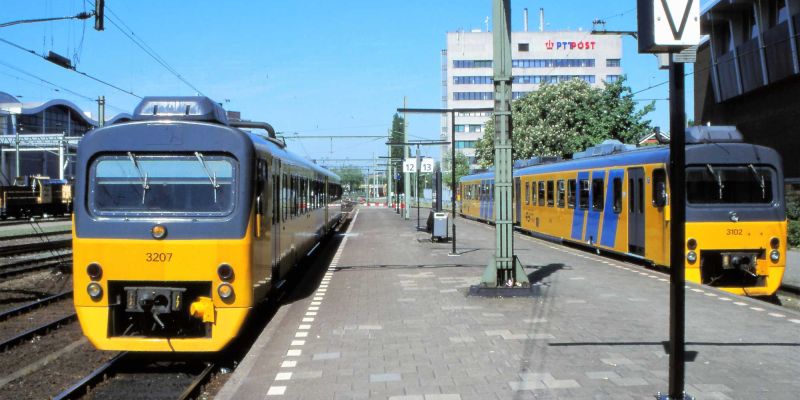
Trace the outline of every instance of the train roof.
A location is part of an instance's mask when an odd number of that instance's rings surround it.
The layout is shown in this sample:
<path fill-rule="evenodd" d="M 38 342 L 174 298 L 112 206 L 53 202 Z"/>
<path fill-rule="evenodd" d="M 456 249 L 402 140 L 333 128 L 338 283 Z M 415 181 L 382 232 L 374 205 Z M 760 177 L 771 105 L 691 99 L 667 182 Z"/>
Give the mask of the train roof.
<path fill-rule="evenodd" d="M 339 181 L 340 177 L 335 173 L 296 154 L 291 152 L 280 146 L 273 141 L 266 138 L 262 135 L 247 131 L 245 132 L 256 146 L 268 152 L 281 158 L 284 162 L 288 162 L 293 165 L 299 166 L 310 169 L 317 173 Z"/>

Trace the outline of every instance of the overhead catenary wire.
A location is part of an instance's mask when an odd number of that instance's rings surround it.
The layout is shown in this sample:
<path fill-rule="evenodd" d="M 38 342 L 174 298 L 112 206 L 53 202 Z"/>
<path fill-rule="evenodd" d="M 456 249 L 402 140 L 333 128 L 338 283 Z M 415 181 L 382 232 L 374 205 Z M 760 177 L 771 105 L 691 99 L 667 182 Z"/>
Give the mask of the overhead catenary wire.
<path fill-rule="evenodd" d="M 58 90 L 66 92 L 86 100 L 93 102 L 97 100 L 86 95 L 72 90 L 57 84 L 17 67 L 0 60 L 0 64 L 10 69 L 27 76 L 58 89 Z M 121 112 L 126 112 L 122 108 L 114 106 L 107 102 L 106 101 L 106 106 L 113 108 Z M 20 79 L 19 77 L 11 74 L 5 74 Z M 30 82 L 28 83 L 37 84 L 34 82 Z"/>
<path fill-rule="evenodd" d="M 206 95 L 186 79 L 173 67 L 150 46 L 141 38 L 115 13 L 106 4 L 105 9 L 108 13 L 105 18 L 137 46 L 149 56 L 178 79 L 200 95 L 204 96 Z M 94 5 L 94 1 L 90 1 L 90 4 Z"/>
<path fill-rule="evenodd" d="M 142 97 L 131 91 L 122 88 L 111 83 L 98 78 L 93 76 L 89 74 L 78 70 L 74 68 L 64 68 L 84 76 L 97 82 L 137 98 L 142 99 Z M 5 39 L 1 38 L 0 37 L 0 41 L 18 49 L 25 52 L 41 58 L 49 62 L 49 60 L 44 56 L 35 52 L 34 50 L 29 49 Z"/>

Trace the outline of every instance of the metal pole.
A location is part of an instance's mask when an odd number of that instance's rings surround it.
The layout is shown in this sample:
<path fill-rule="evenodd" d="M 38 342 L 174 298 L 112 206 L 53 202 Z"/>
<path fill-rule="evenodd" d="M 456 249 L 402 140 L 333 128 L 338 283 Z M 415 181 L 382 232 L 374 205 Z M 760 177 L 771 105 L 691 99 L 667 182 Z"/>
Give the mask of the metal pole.
<path fill-rule="evenodd" d="M 404 172 L 404 208 L 402 212 L 403 218 L 406 220 L 410 219 L 409 199 L 411 191 L 410 173 Z M 403 116 L 403 143 L 407 143 L 407 127 L 408 123 L 407 121 L 406 114 L 404 111 Z M 409 146 L 403 146 L 404 152 L 403 160 L 410 158 L 409 157 Z M 407 100 L 404 95 L 404 109 L 407 105 Z"/>
<path fill-rule="evenodd" d="M 59 142 L 58 151 L 58 168 L 59 166 L 58 179 L 63 181 L 64 177 L 64 146 L 65 142 L 64 138 L 64 134 Z"/>
<path fill-rule="evenodd" d="M 455 223 L 456 215 L 456 181 L 457 177 L 456 170 L 456 154 L 455 150 L 456 146 L 455 135 L 455 111 L 450 111 L 451 117 L 451 122 L 450 126 L 451 130 L 451 202 L 452 224 L 452 248 L 451 255 L 457 255 L 456 246 L 456 227 Z"/>
<path fill-rule="evenodd" d="M 421 227 L 420 226 L 420 201 L 419 186 L 420 170 L 421 166 L 420 153 L 420 146 L 421 145 L 417 144 L 416 155 L 416 161 L 415 188 L 417 215 L 417 228 Z"/>
<path fill-rule="evenodd" d="M 98 123 L 99 127 L 103 127 L 105 124 L 105 97 L 100 95 L 97 101 L 98 101 Z"/>
<path fill-rule="evenodd" d="M 512 209 L 512 125 L 511 112 L 512 90 L 512 74 L 510 0 L 493 0 L 493 60 L 495 144 L 494 158 L 495 172 L 494 205 L 496 232 L 496 251 L 494 256 L 489 262 L 483 274 L 481 284 L 486 287 L 495 287 L 504 286 L 509 283 L 514 286 L 528 286 L 528 280 L 524 270 L 514 255 Z"/>
<path fill-rule="evenodd" d="M 673 53 L 670 53 L 669 75 L 670 123 L 670 182 L 672 197 L 671 205 L 670 266 L 670 322 L 669 393 L 670 399 L 684 399 L 685 357 L 685 261 L 685 204 L 686 200 L 685 189 L 685 143 L 684 64 L 673 62 Z"/>

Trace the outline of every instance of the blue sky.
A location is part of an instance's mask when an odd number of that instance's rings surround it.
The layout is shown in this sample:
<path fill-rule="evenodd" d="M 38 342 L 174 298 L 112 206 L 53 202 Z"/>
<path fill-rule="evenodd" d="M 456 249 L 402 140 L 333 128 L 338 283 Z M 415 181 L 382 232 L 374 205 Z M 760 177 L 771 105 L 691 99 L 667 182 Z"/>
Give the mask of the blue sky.
<path fill-rule="evenodd" d="M 277 131 L 310 135 L 382 135 L 388 131 L 395 108 L 402 106 L 406 95 L 409 107 L 439 107 L 441 93 L 440 52 L 445 46 L 445 32 L 483 28 L 486 16 L 491 16 L 491 0 L 433 1 L 414 0 L 398 1 L 202 1 L 107 0 L 107 13 L 114 22 L 123 23 L 184 78 L 204 94 L 224 104 L 228 109 L 241 111 L 244 118 L 271 122 Z M 50 50 L 77 60 L 77 69 L 140 95 L 192 95 L 196 92 L 152 59 L 107 19 L 104 33 L 93 30 L 93 20 L 40 23 L 0 28 L 0 37 L 42 54 Z M 0 91 L 21 96 L 22 101 L 40 101 L 62 97 L 96 113 L 95 102 L 53 87 L 11 68 L 17 68 L 90 98 L 105 94 L 108 104 L 107 115 L 131 111 L 139 99 L 63 69 L 0 42 Z M 636 30 L 636 1 L 513 1 L 512 6 L 512 29 L 521 31 L 523 7 L 529 8 L 532 29 L 538 27 L 538 8 L 545 8 L 546 30 L 591 30 L 594 18 L 606 19 L 608 30 Z M 309 158 L 369 158 L 387 153 L 383 140 L 290 141 L 290 149 Z M 70 15 L 93 8 L 91 0 L 5 0 L 0 23 L 20 19 Z M 625 36 L 622 66 L 634 92 L 667 81 L 667 72 L 658 70 L 655 56 L 637 54 L 635 39 Z M 637 99 L 656 99 L 656 111 L 649 116 L 655 126 L 668 127 L 667 84 L 636 94 Z M 439 120 L 438 116 L 409 116 L 409 133 L 414 138 L 437 138 Z M 692 117 L 691 75 L 687 79 L 687 116 Z"/>

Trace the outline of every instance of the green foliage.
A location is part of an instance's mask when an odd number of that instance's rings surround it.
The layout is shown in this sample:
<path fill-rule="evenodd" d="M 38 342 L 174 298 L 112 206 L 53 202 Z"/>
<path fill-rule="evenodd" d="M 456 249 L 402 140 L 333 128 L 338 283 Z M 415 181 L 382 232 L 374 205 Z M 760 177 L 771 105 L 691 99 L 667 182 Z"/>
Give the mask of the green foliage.
<path fill-rule="evenodd" d="M 403 118 L 396 113 L 395 112 L 392 122 L 392 126 L 389 131 L 390 141 L 396 143 L 400 143 L 404 142 L 404 136 L 403 134 L 405 126 L 405 122 Z M 399 146 L 392 146 L 391 153 L 392 158 L 402 159 L 404 156 L 403 147 Z"/>
<path fill-rule="evenodd" d="M 464 176 L 469 175 L 469 161 L 466 155 L 460 152 L 456 152 L 456 179 Z M 444 184 L 450 187 L 452 180 L 452 174 L 449 170 L 448 172 L 444 173 L 442 178 Z M 450 155 L 449 153 L 444 156 L 446 166 L 450 164 Z"/>
<path fill-rule="evenodd" d="M 791 248 L 796 247 L 800 247 L 800 221 L 796 220 L 788 220 L 787 238 L 788 246 Z"/>
<path fill-rule="evenodd" d="M 534 156 L 560 156 L 565 157 L 608 139 L 617 139 L 624 143 L 637 143 L 640 138 L 650 131 L 650 121 L 642 118 L 654 109 L 654 102 L 637 111 L 633 96 L 623 77 L 614 83 L 606 83 L 603 88 L 594 88 L 584 81 L 577 79 L 555 84 L 546 84 L 512 103 L 513 137 L 514 144 L 513 159 L 527 159 Z M 479 163 L 485 167 L 492 165 L 494 156 L 494 120 L 490 119 L 487 123 L 484 135 L 476 144 L 476 153 Z"/>
<path fill-rule="evenodd" d="M 360 168 L 353 166 L 343 166 L 331 169 L 340 176 L 342 186 L 346 191 L 355 192 L 364 184 L 364 176 L 362 171 Z"/>

